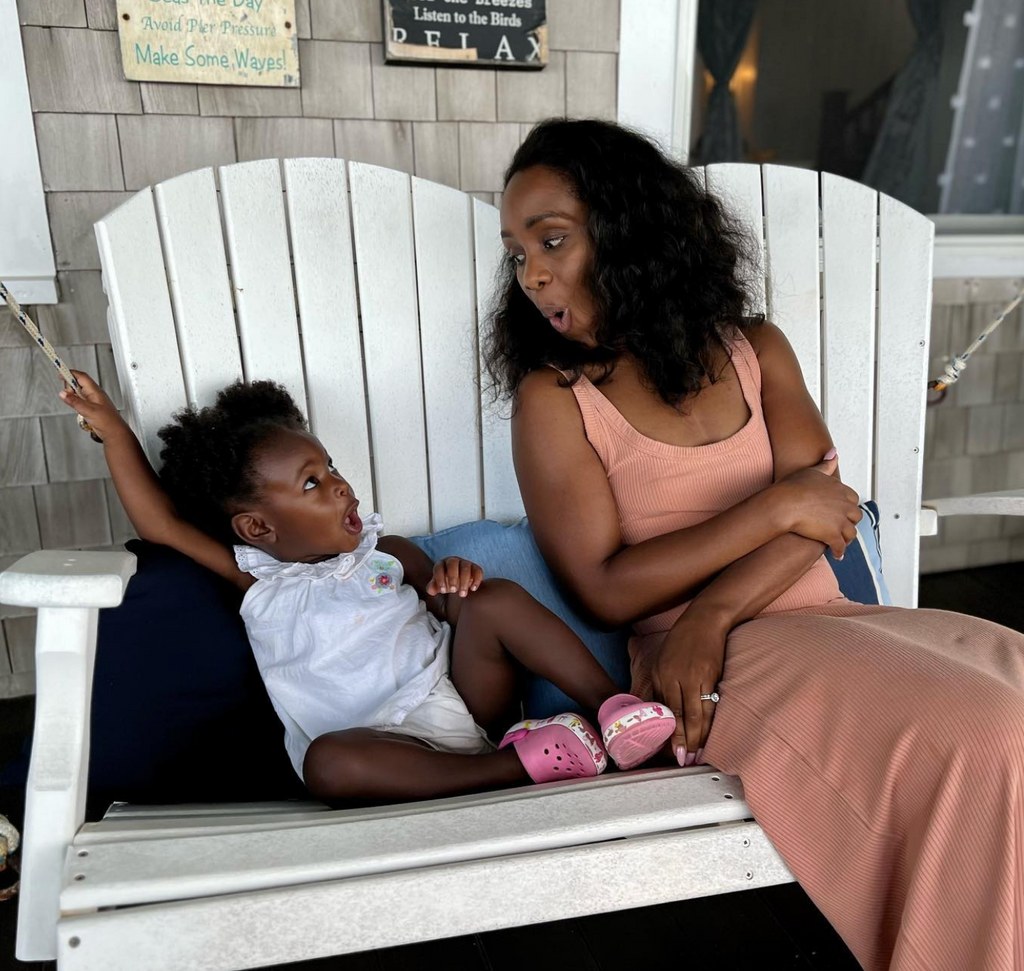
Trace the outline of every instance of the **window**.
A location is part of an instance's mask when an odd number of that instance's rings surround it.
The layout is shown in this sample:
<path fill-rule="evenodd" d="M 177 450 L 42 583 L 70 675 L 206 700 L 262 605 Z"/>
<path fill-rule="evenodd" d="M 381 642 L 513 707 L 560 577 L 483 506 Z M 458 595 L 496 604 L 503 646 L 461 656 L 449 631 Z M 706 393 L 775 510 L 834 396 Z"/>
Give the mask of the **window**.
<path fill-rule="evenodd" d="M 803 166 L 830 171 L 868 184 L 934 217 L 937 227 L 936 275 L 1024 275 L 1024 141 L 1021 136 L 1024 96 L 1024 17 L 1019 0 L 847 0 L 707 0 L 699 8 L 690 148 L 691 162 L 742 160 Z"/>

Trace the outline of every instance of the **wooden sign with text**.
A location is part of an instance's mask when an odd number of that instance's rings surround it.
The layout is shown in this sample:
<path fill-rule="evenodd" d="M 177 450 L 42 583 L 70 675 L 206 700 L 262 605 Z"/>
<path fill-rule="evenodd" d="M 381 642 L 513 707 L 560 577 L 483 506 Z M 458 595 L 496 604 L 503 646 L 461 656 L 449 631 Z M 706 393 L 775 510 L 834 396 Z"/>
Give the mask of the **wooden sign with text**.
<path fill-rule="evenodd" d="M 299 87 L 299 69 L 294 0 L 116 0 L 123 67 L 126 79 L 145 81 L 286 87 Z"/>
<path fill-rule="evenodd" d="M 442 63 L 446 66 L 493 67 L 539 69 L 548 62 L 548 47 L 545 0 L 383 0 L 386 62 Z"/>

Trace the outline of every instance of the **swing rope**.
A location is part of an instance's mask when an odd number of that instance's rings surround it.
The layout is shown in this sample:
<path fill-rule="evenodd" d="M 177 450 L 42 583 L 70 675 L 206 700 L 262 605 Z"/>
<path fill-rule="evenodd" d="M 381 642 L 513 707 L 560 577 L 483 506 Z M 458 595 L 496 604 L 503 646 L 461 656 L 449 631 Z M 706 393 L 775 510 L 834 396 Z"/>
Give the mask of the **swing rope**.
<path fill-rule="evenodd" d="M 1015 296 L 961 355 L 955 355 L 946 366 L 942 376 L 928 382 L 928 390 L 936 392 L 938 396 L 929 403 L 938 403 L 945 397 L 948 387 L 956 382 L 965 368 L 969 359 L 1012 311 L 1019 305 L 1024 297 L 1024 287 L 1022 287 Z"/>
<path fill-rule="evenodd" d="M 6 285 L 0 279 L 0 294 L 35 344 L 40 347 L 47 359 L 54 365 L 63 381 L 77 394 L 81 397 L 81 386 L 68 367 L 61 359 L 52 345 L 41 332 L 38 327 L 20 306 Z M 78 423 L 82 430 L 89 432 L 94 441 L 101 442 L 85 419 L 79 414 Z"/>

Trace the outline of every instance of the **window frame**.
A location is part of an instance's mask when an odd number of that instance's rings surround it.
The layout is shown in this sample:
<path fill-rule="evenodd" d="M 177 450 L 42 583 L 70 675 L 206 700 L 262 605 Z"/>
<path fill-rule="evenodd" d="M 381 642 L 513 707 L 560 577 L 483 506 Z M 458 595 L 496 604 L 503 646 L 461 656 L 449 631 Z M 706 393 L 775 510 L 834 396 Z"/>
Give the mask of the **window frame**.
<path fill-rule="evenodd" d="M 0 158 L 0 182 L 4 190 L 0 195 L 0 226 L 14 227 L 14 231 L 0 232 L 0 276 L 18 301 L 27 304 L 57 304 L 56 270 L 40 165 L 16 0 L 0 0 L 0 111 L 7 137 Z"/>

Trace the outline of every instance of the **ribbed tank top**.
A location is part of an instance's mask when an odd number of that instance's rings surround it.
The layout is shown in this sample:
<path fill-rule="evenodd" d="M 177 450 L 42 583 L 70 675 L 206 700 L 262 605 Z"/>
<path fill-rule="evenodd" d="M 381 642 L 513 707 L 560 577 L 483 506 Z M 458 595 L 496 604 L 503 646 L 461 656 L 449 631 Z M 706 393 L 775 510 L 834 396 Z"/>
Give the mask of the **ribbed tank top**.
<path fill-rule="evenodd" d="M 747 339 L 737 330 L 729 340 L 730 357 L 751 416 L 743 427 L 727 439 L 700 446 L 679 446 L 654 440 L 638 432 L 608 399 L 584 375 L 571 386 L 583 417 L 586 435 L 603 463 L 617 505 L 623 541 L 629 546 L 674 530 L 699 524 L 769 486 L 773 480 L 773 455 L 761 403 L 761 377 L 757 356 Z M 843 599 L 831 569 L 823 556 L 790 588 L 761 612 L 770 613 L 822 604 Z M 634 630 L 641 635 L 668 630 L 685 608 L 687 603 L 635 623 Z"/>

